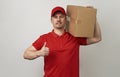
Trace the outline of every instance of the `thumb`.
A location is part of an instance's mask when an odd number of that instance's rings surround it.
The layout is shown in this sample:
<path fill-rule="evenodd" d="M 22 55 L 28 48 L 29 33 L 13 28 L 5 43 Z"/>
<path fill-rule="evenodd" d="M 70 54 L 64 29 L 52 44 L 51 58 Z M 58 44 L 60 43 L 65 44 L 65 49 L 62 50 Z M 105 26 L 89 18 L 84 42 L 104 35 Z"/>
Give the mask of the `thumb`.
<path fill-rule="evenodd" d="M 46 43 L 45 41 L 43 47 L 46 47 Z"/>

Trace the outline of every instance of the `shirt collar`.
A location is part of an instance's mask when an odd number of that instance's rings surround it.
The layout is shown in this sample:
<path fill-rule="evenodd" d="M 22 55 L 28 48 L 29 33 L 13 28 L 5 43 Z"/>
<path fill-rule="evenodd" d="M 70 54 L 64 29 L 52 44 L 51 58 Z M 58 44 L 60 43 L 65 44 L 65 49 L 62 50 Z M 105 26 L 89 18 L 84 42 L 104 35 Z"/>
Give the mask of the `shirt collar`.
<path fill-rule="evenodd" d="M 55 30 L 52 30 L 51 34 L 56 38 L 62 37 L 66 35 L 66 34 L 67 33 L 65 29 L 64 32 L 61 36 L 60 36 L 53 31 Z"/>

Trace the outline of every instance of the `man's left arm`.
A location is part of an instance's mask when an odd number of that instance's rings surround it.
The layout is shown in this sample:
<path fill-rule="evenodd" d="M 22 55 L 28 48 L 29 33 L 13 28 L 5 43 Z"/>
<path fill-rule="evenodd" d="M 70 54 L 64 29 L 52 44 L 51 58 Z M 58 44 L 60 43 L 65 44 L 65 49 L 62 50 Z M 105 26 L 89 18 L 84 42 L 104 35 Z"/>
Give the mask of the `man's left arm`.
<path fill-rule="evenodd" d="M 100 27 L 97 21 L 96 20 L 94 32 L 94 36 L 89 38 L 87 38 L 87 42 L 88 46 L 90 44 L 96 43 L 102 40 Z"/>

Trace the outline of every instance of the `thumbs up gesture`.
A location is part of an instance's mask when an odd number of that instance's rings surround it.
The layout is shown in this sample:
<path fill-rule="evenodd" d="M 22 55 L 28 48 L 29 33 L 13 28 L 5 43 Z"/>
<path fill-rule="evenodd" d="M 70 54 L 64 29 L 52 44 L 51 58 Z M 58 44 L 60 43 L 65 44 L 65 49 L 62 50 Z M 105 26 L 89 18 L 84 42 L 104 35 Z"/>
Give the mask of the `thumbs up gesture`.
<path fill-rule="evenodd" d="M 49 49 L 50 48 L 46 47 L 46 42 L 44 42 L 44 44 L 41 49 L 40 51 L 41 55 L 41 56 L 45 56 L 49 55 Z"/>

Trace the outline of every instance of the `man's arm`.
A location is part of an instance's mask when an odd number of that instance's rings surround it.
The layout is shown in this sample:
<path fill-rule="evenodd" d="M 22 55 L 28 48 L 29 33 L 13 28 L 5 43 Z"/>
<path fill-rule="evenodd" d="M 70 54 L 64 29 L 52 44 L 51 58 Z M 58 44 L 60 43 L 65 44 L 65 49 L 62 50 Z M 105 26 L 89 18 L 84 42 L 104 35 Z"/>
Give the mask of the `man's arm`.
<path fill-rule="evenodd" d="M 90 44 L 96 43 L 102 40 L 100 27 L 97 21 L 96 22 L 94 32 L 94 36 L 90 38 L 87 38 L 87 42 L 88 46 Z"/>
<path fill-rule="evenodd" d="M 41 56 L 47 56 L 49 53 L 49 49 L 50 48 L 46 47 L 46 41 L 43 46 L 40 50 L 37 50 L 33 47 L 35 46 L 31 46 L 26 49 L 23 56 L 24 58 L 25 59 L 32 60 L 37 58 Z"/>

